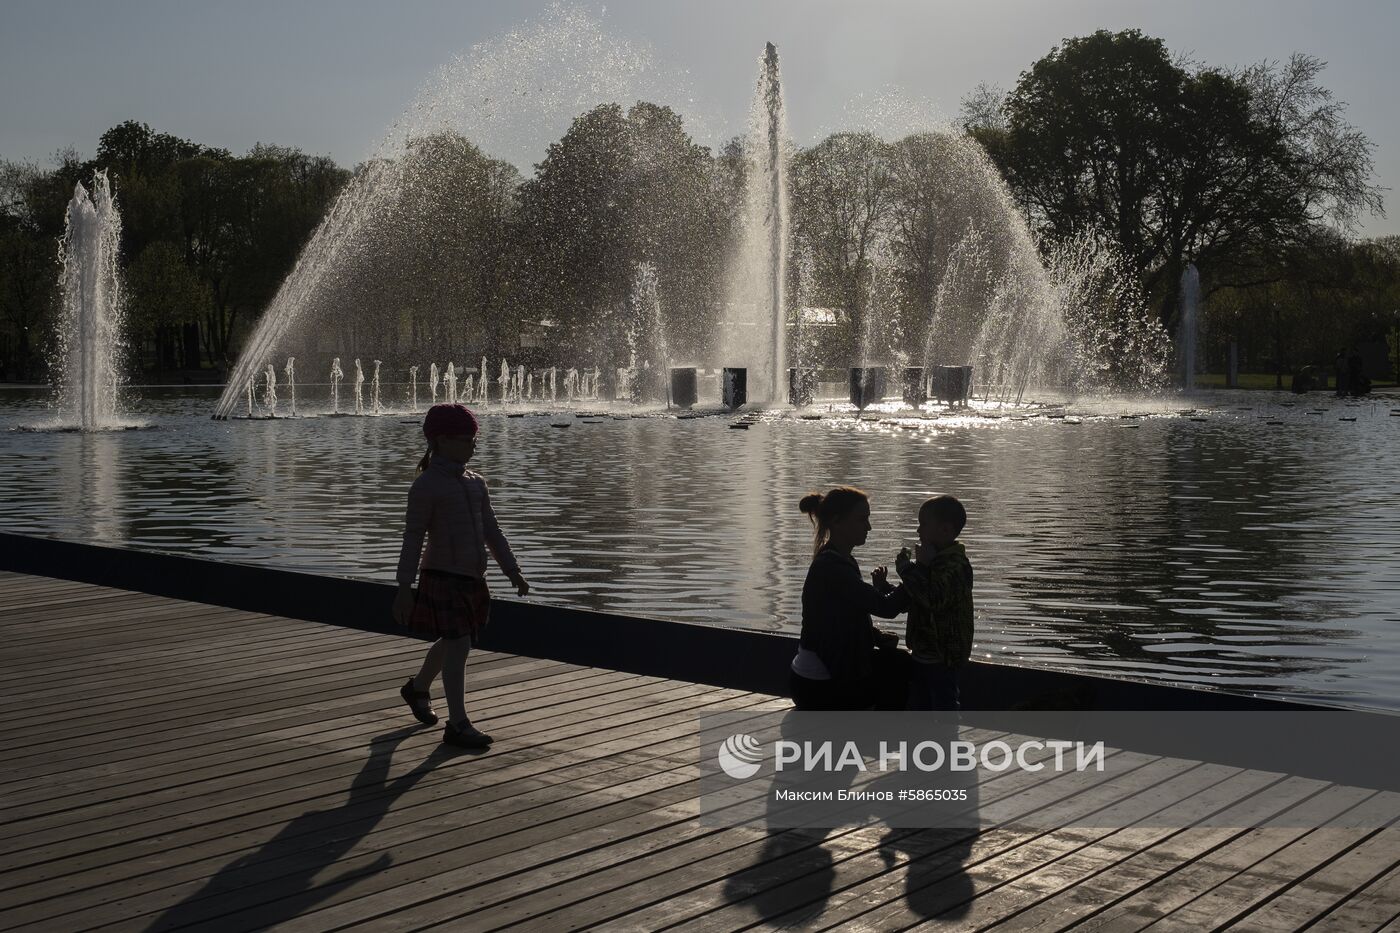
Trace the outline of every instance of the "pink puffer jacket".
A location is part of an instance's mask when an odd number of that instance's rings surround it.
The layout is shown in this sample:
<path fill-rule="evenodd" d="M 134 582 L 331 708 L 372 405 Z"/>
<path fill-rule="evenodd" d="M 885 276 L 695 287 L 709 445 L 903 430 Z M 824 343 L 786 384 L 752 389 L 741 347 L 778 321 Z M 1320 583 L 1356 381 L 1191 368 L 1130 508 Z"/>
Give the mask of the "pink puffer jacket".
<path fill-rule="evenodd" d="M 402 548 L 395 577 L 400 585 L 413 585 L 420 567 L 485 579 L 488 547 L 500 568 L 508 575 L 519 568 L 491 507 L 485 481 L 480 475 L 466 470 L 464 464 L 434 454 L 429 466 L 413 483 L 409 492 Z M 425 533 L 427 538 L 426 553 L 423 546 Z"/>

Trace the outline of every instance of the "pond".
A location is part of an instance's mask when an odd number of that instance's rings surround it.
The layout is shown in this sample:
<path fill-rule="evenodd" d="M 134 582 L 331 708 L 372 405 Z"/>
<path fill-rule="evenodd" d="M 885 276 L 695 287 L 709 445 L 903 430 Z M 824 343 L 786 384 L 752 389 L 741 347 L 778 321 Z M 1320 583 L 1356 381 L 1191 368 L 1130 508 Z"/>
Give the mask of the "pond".
<path fill-rule="evenodd" d="M 729 626 L 796 632 L 812 530 L 796 504 L 802 493 L 841 482 L 871 493 L 873 532 L 856 555 L 867 571 L 913 541 L 918 504 L 931 493 L 953 493 L 966 503 L 970 520 L 963 537 L 976 572 L 977 658 L 1260 693 L 1352 706 L 1400 710 L 1400 508 L 1394 489 L 1400 446 L 1400 399 L 1236 392 L 1152 401 L 1068 405 L 1069 418 L 1053 409 L 926 419 L 835 411 L 814 419 L 763 416 L 745 430 L 731 430 L 732 415 L 692 418 L 486 412 L 475 468 L 488 477 L 495 507 L 540 602 Z M 9 531 L 338 575 L 390 580 L 398 551 L 405 494 L 423 447 L 417 418 L 410 415 L 211 421 L 214 388 L 133 389 L 132 414 L 146 429 L 86 434 L 16 430 L 44 420 L 47 391 L 0 389 L 0 526 Z"/>

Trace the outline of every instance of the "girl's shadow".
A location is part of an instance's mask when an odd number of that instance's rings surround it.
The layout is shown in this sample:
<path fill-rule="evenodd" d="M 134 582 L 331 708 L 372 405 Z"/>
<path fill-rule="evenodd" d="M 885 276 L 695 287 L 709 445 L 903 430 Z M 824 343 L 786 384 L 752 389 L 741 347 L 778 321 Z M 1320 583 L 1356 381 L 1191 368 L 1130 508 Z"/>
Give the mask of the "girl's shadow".
<path fill-rule="evenodd" d="M 441 761 L 456 754 L 440 745 L 418 766 L 391 781 L 387 780 L 393 752 L 404 739 L 419 731 L 419 727 L 406 727 L 376 736 L 370 743 L 370 754 L 351 784 L 348 799 L 338 807 L 308 811 L 290 821 L 256 851 L 242 856 L 220 869 L 202 887 L 160 915 L 147 929 L 168 930 L 197 924 L 205 930 L 221 925 L 266 928 L 300 915 L 335 894 L 388 867 L 393 861 L 387 851 L 371 861 L 368 855 L 353 856 L 346 862 L 352 866 L 335 878 L 317 882 L 317 878 L 373 831 L 399 796 L 409 790 Z M 234 918 L 223 916 L 248 907 L 250 889 L 256 889 L 259 904 Z"/>

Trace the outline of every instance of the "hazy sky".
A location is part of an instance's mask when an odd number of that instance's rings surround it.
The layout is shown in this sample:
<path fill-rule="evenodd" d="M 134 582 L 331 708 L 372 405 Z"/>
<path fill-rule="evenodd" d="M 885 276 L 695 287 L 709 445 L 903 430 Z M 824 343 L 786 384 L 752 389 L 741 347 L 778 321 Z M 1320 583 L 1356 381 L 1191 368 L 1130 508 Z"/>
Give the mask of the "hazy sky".
<path fill-rule="evenodd" d="M 529 0 L 517 2 L 318 0 L 124 0 L 120 3 L 0 0 L 0 158 L 44 161 L 65 146 L 91 155 L 102 131 L 127 118 L 198 142 L 244 152 L 259 140 L 331 155 L 346 166 L 364 158 L 439 66 L 476 45 L 548 16 L 552 3 Z M 1321 81 L 1349 104 L 1348 117 L 1376 143 L 1376 182 L 1390 189 L 1400 183 L 1400 130 L 1394 98 L 1400 70 L 1400 4 L 1392 0 L 1175 0 L 982 0 L 978 2 L 807 2 L 616 0 L 580 5 L 597 16 L 609 33 L 651 50 L 656 61 L 682 74 L 690 100 L 661 100 L 705 117 L 709 140 L 741 131 L 747 112 L 757 56 L 766 40 L 780 46 L 791 135 L 804 145 L 849 121 L 852 103 L 897 87 L 954 115 L 961 97 L 981 81 L 1012 87 L 1021 71 L 1065 37 L 1134 26 L 1165 40 L 1170 49 L 1213 65 L 1238 66 L 1304 51 L 1329 62 Z M 1389 219 L 1366 219 L 1367 235 L 1400 233 L 1400 202 Z M 497 153 L 523 163 L 539 158 L 540 151 Z"/>

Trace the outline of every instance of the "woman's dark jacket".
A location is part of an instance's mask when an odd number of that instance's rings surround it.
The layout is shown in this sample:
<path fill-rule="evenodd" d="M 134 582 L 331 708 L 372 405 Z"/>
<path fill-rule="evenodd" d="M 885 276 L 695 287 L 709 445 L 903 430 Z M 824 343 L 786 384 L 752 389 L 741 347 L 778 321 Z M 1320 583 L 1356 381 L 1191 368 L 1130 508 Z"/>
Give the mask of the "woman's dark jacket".
<path fill-rule="evenodd" d="M 873 671 L 872 655 L 875 649 L 875 630 L 871 615 L 892 619 L 908 608 L 909 597 L 901 586 L 883 595 L 863 579 L 855 558 L 826 547 L 818 554 L 809 567 L 802 593 L 802 614 L 801 645 L 819 656 L 834 681 L 848 683 L 860 682 L 870 677 Z"/>

